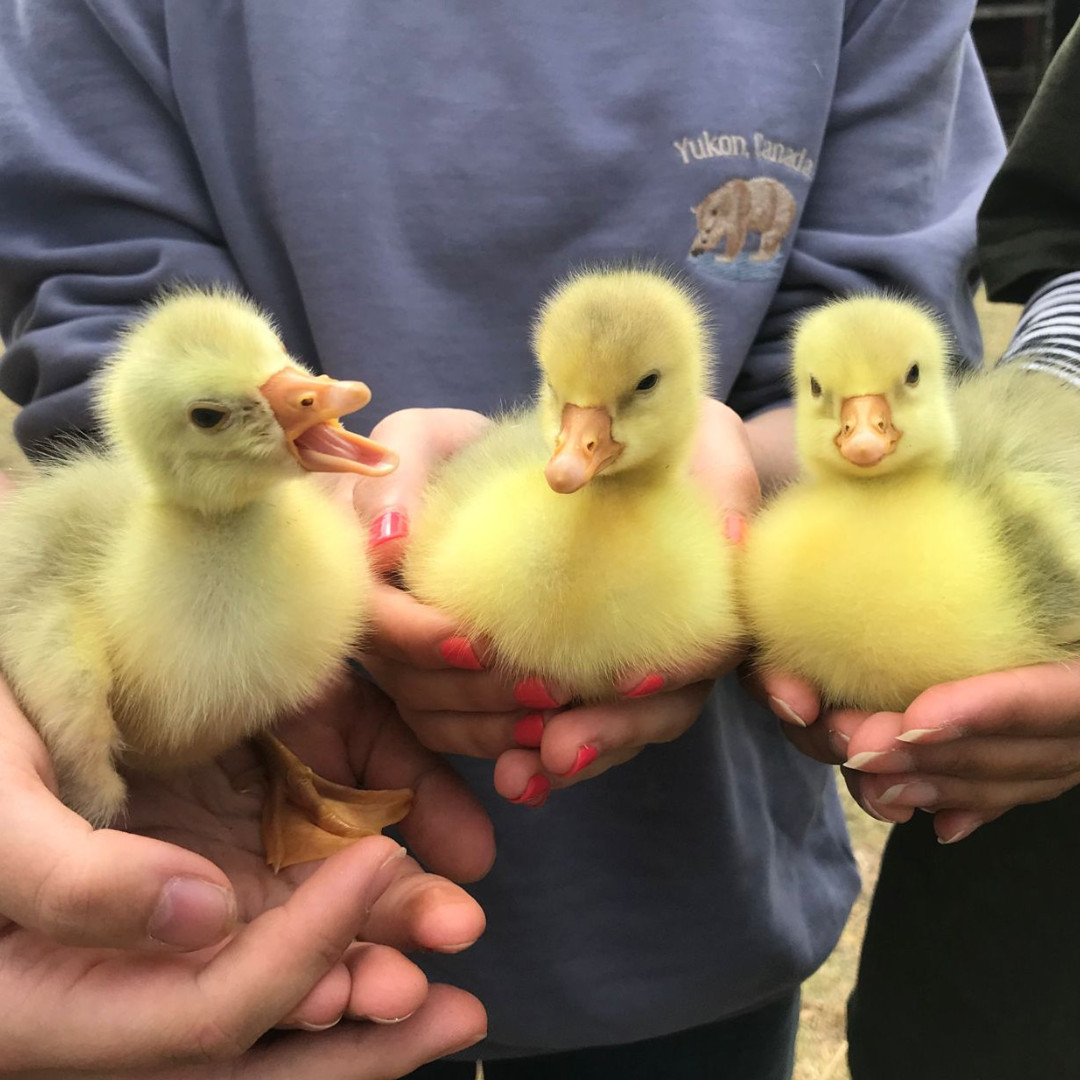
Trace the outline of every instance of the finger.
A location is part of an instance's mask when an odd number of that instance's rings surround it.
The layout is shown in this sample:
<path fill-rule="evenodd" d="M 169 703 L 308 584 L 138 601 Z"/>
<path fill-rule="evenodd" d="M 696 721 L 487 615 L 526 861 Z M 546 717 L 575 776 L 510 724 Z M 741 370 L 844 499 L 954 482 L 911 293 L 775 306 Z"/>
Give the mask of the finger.
<path fill-rule="evenodd" d="M 1019 735 L 1037 732 L 1047 735 L 1080 734 L 1080 662 L 1072 661 L 1007 670 L 932 687 L 919 696 L 906 711 L 902 741 L 917 743 L 949 741 L 967 734 Z"/>
<path fill-rule="evenodd" d="M 401 664 L 428 669 L 445 669 L 453 666 L 444 651 L 444 643 L 461 638 L 456 622 L 433 608 L 422 604 L 402 590 L 386 584 L 376 584 L 371 593 L 373 629 L 367 640 L 369 652 Z"/>
<path fill-rule="evenodd" d="M 737 524 L 726 520 L 732 514 L 743 523 L 754 514 L 761 501 L 761 490 L 745 427 L 736 413 L 727 406 L 709 398 L 704 404 L 695 445 L 691 468 L 692 473 L 711 495 L 727 534 L 733 542 L 741 542 Z"/>
<path fill-rule="evenodd" d="M 571 779 L 551 776 L 543 770 L 537 752 L 523 749 L 508 751 L 497 760 L 493 776 L 494 786 L 498 794 L 517 805 L 537 809 L 545 804 L 552 791 L 567 787 L 600 774 L 635 757 L 644 748 L 638 745 L 600 755 Z"/>
<path fill-rule="evenodd" d="M 487 1021 L 483 1007 L 475 997 L 459 989 L 439 984 L 431 986 L 426 999 L 413 1016 L 398 1024 L 378 1024 L 343 1022 L 331 1030 L 316 1034 L 293 1033 L 276 1038 L 247 1052 L 240 1060 L 224 1064 L 184 1066 L 139 1072 L 139 1080 L 295 1080 L 299 1077 L 317 1077 L 321 1080 L 377 1080 L 408 1075 L 423 1064 L 468 1048 L 486 1037 Z M 77 1073 L 81 1080 L 116 1080 L 118 1073 L 109 1067 L 102 1071 Z M 73 1080 L 71 1071 L 34 1071 L 34 1080 Z"/>
<path fill-rule="evenodd" d="M 841 767 L 841 774 L 852 798 L 861 809 L 870 817 L 885 824 L 895 824 L 907 822 L 917 812 L 914 808 L 902 805 L 894 805 L 879 808 L 866 797 L 865 788 L 866 775 Z"/>
<path fill-rule="evenodd" d="M 803 753 L 810 757 L 828 764 L 842 764 L 848 759 L 850 742 L 853 735 L 867 718 L 868 714 L 853 710 L 831 710 L 823 713 L 813 724 L 806 728 L 787 723 L 781 728 L 788 741 Z"/>
<path fill-rule="evenodd" d="M 399 453 L 399 466 L 389 477 L 360 479 L 353 492 L 354 505 L 363 520 L 370 524 L 369 552 L 376 567 L 384 571 L 397 565 L 402 558 L 407 540 L 409 524 L 415 516 L 432 469 L 447 457 L 475 438 L 489 421 L 471 410 L 441 409 L 406 409 L 387 416 L 372 430 L 372 438 Z"/>
<path fill-rule="evenodd" d="M 596 775 L 602 768 L 587 772 L 602 756 L 638 748 L 650 743 L 668 742 L 682 735 L 697 719 L 713 686 L 709 680 L 653 696 L 618 703 L 586 706 L 566 710 L 555 715 L 545 726 L 540 749 L 541 762 L 545 771 L 568 782 Z"/>
<path fill-rule="evenodd" d="M 936 812 L 934 816 L 934 827 L 939 843 L 946 845 L 958 842 L 966 838 L 982 826 L 1000 817 L 1004 812 L 969 811 L 949 809 Z"/>
<path fill-rule="evenodd" d="M 614 689 L 622 698 L 631 699 L 645 697 L 682 688 L 703 681 L 714 681 L 725 676 L 739 665 L 745 657 L 745 647 L 741 645 L 722 645 L 710 654 L 678 670 L 661 671 L 653 670 L 636 670 L 627 673 L 616 680 Z"/>
<path fill-rule="evenodd" d="M 415 1013 L 423 1003 L 428 993 L 427 980 L 422 970 L 395 949 L 373 944 L 358 944 L 348 952 L 345 963 L 352 981 L 347 1006 L 347 1013 L 350 1018 L 365 1019 L 384 1024 L 399 1023 Z"/>
<path fill-rule="evenodd" d="M 325 1030 L 339 1022 L 348 1007 L 352 990 L 352 975 L 346 963 L 339 963 L 332 968 L 308 993 L 302 1000 L 277 1026 L 283 1028 L 298 1028 L 311 1031 Z"/>
<path fill-rule="evenodd" d="M 0 787 L 0 866 L 19 869 L 0 875 L 0 914 L 63 944 L 138 949 L 199 949 L 224 939 L 236 919 L 236 900 L 229 880 L 213 863 L 189 851 L 156 840 L 110 830 L 93 830 L 87 822 L 59 802 L 39 772 L 46 758 L 42 745 L 4 686 L 0 685 Z"/>
<path fill-rule="evenodd" d="M 987 811 L 1003 811 L 1019 805 L 1043 802 L 1057 797 L 1075 785 L 1072 779 L 1005 781 L 985 781 L 943 776 L 929 776 L 910 774 L 864 775 L 863 794 L 880 810 L 884 807 L 913 807 L 932 811 L 940 809 Z"/>
<path fill-rule="evenodd" d="M 414 792 L 412 808 L 398 829 L 418 858 L 435 871 L 457 881 L 475 881 L 487 874 L 495 857 L 493 825 L 484 810 L 461 778 L 437 756 L 424 748 L 395 714 L 393 707 L 382 695 L 354 699 L 357 710 L 350 725 L 348 749 L 350 763 L 356 776 L 373 789 L 411 788 Z"/>
<path fill-rule="evenodd" d="M 751 665 L 742 680 L 751 695 L 768 707 L 784 722 L 799 727 L 806 727 L 814 723 L 821 711 L 819 696 L 810 683 L 798 676 L 782 672 L 765 672 Z"/>
<path fill-rule="evenodd" d="M 401 952 L 411 952 L 420 949 L 445 953 L 457 953 L 471 946 L 485 930 L 485 916 L 479 904 L 460 887 L 441 877 L 423 872 L 413 859 L 404 859 L 398 866 L 395 877 L 372 905 L 362 928 L 362 939 L 391 947 Z"/>
<path fill-rule="evenodd" d="M 400 708 L 421 712 L 507 713 L 521 707 L 515 699 L 514 687 L 496 673 L 452 670 L 423 670 L 369 653 L 363 653 L 360 661 L 382 689 L 392 697 Z"/>
<path fill-rule="evenodd" d="M 456 712 L 417 712 L 402 708 L 403 719 L 425 747 L 436 753 L 493 759 L 506 750 L 516 746 L 516 726 L 521 716 L 520 710 L 508 713 Z"/>

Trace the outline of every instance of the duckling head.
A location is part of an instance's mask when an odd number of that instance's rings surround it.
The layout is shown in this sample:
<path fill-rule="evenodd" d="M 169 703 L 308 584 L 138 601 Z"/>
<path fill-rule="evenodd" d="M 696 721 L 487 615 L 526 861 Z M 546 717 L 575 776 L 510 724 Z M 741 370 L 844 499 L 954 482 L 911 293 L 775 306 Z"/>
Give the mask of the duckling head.
<path fill-rule="evenodd" d="M 104 368 L 97 386 L 96 407 L 110 441 L 137 464 L 163 498 L 205 512 L 227 512 L 252 502 L 274 484 L 307 470 L 383 475 L 397 467 L 394 452 L 343 429 L 337 418 L 365 406 L 372 396 L 365 384 L 315 377 L 289 356 L 272 325 L 253 303 L 230 291 L 184 289 L 161 298 L 125 335 Z"/>
<path fill-rule="evenodd" d="M 554 450 L 544 473 L 552 489 L 563 494 L 577 491 L 597 477 L 623 476 L 680 465 L 689 455 L 702 398 L 707 388 L 710 351 L 703 310 L 686 287 L 655 271 L 642 269 L 606 268 L 578 273 L 553 291 L 542 306 L 533 329 L 533 349 L 543 376 L 538 399 L 542 423 Z"/>
<path fill-rule="evenodd" d="M 815 310 L 800 323 L 794 336 L 792 373 L 796 408 L 796 439 L 801 461 L 808 471 L 818 476 L 834 474 L 864 478 L 893 474 L 905 470 L 946 465 L 955 451 L 957 435 L 948 393 L 948 345 L 945 333 L 934 316 L 914 302 L 892 297 L 866 295 L 835 301 Z"/>

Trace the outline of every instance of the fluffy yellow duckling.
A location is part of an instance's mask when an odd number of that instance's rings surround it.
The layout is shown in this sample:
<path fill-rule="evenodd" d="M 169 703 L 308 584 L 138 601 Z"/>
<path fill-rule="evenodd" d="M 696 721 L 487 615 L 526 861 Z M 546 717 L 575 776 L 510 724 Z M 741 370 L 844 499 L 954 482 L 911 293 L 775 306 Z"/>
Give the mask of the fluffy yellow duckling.
<path fill-rule="evenodd" d="M 873 710 L 901 710 L 930 685 L 995 670 L 1062 658 L 1080 633 L 1080 393 L 1050 376 L 1008 365 L 971 375 L 957 385 L 950 379 L 947 338 L 933 317 L 913 303 L 888 297 L 865 296 L 829 304 L 806 317 L 795 334 L 793 354 L 797 444 L 805 476 L 770 504 L 753 525 L 743 561 L 743 588 L 748 619 L 765 668 L 800 673 L 817 685 L 831 703 Z"/>
<path fill-rule="evenodd" d="M 250 303 L 231 293 L 187 290 L 161 300 L 124 338 L 99 377 L 96 404 L 108 448 L 60 461 L 16 491 L 0 515 L 0 665 L 49 749 L 65 802 L 97 826 L 115 821 L 126 796 L 118 765 L 151 770 L 206 760 L 310 700 L 336 676 L 352 644 L 364 630 L 370 577 L 355 517 L 340 509 L 307 470 L 383 474 L 397 466 L 391 452 L 342 428 L 335 418 L 364 406 L 371 396 L 365 384 L 315 378 L 290 358 L 268 320 Z M 270 859 L 285 863 L 326 854 L 325 845 L 287 853 L 296 826 L 317 842 L 318 835 L 288 808 L 300 807 L 332 833 L 347 834 L 370 795 L 330 785 L 307 772 L 282 746 L 267 747 L 278 765 L 266 827 Z M 407 810 L 407 794 L 396 794 L 397 821 Z"/>
<path fill-rule="evenodd" d="M 610 268 L 581 273 L 562 284 L 543 303 L 532 336 L 541 379 L 534 408 L 501 419 L 435 476 L 414 527 L 404 567 L 405 583 L 418 598 L 457 617 L 468 634 L 490 638 L 499 663 L 512 677 L 540 676 L 586 701 L 612 698 L 617 677 L 633 670 L 677 670 L 738 637 L 739 629 L 731 593 L 732 556 L 710 504 L 687 472 L 694 435 L 706 391 L 710 348 L 701 310 L 684 287 L 652 270 Z"/>

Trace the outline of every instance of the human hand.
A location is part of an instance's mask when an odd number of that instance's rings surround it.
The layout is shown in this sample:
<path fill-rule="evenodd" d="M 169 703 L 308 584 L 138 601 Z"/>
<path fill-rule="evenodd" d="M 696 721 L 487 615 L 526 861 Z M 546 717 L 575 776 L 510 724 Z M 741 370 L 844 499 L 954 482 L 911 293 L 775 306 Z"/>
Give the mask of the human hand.
<path fill-rule="evenodd" d="M 942 843 L 956 842 L 1017 805 L 1051 800 L 1080 782 L 1080 664 L 1073 662 L 1026 667 L 987 674 L 929 688 L 902 713 L 867 714 L 848 709 L 819 715 L 816 694 L 807 684 L 784 675 L 762 680 L 775 712 L 790 722 L 785 729 L 790 740 L 812 756 L 844 764 L 850 790 L 863 807 L 879 820 L 907 821 L 918 807 L 934 814 L 934 828 Z M 785 710 L 800 717 L 808 726 L 800 730 Z"/>
<path fill-rule="evenodd" d="M 0 867 L 0 984 L 0 1076 L 32 1068 L 34 1077 L 115 1077 L 119 1069 L 141 1069 L 138 1075 L 213 1080 L 219 1077 L 379 1077 L 398 1075 L 483 1037 L 484 1010 L 472 996 L 448 987 L 431 987 L 402 951 L 418 947 L 454 953 L 477 938 L 484 915 L 470 897 L 446 880 L 425 873 L 389 838 L 370 837 L 322 864 L 304 864 L 274 876 L 264 863 L 259 832 L 263 779 L 251 751 L 239 747 L 212 764 L 168 777 L 132 776 L 128 831 L 95 830 L 58 802 L 46 750 L 4 687 L 0 689 Z M 401 832 L 434 864 L 463 877 L 477 876 L 491 862 L 491 825 L 451 771 L 416 745 L 374 688 L 351 682 L 280 734 L 301 756 L 338 780 L 362 778 L 372 786 L 413 786 L 417 797 Z M 346 1023 L 322 1035 L 286 1032 L 267 1045 L 251 1045 L 275 1024 L 319 1029 L 342 1018 L 396 1019 L 412 1013 L 411 1019 L 393 1026 Z"/>
<path fill-rule="evenodd" d="M 385 585 L 376 600 L 377 631 L 361 660 L 396 703 L 404 719 L 427 747 L 443 752 L 496 758 L 495 787 L 508 800 L 540 806 L 551 790 L 591 777 L 633 756 L 649 743 L 676 739 L 697 718 L 715 678 L 731 670 L 742 656 L 741 646 L 718 649 L 714 655 L 690 662 L 680 671 L 631 673 L 612 690 L 626 700 L 597 706 L 563 709 L 571 693 L 529 678 L 513 686 L 483 666 L 490 657 L 486 642 L 463 639 L 454 621 Z M 372 436 L 399 451 L 403 465 L 391 478 L 356 485 L 356 510 L 372 521 L 373 552 L 384 570 L 396 567 L 407 541 L 408 521 L 417 504 L 432 466 L 479 434 L 485 421 L 478 414 L 452 410 L 410 410 L 387 417 Z M 761 495 L 745 432 L 737 416 L 720 402 L 709 401 L 702 412 L 692 469 L 717 506 L 717 527 L 738 544 Z"/>

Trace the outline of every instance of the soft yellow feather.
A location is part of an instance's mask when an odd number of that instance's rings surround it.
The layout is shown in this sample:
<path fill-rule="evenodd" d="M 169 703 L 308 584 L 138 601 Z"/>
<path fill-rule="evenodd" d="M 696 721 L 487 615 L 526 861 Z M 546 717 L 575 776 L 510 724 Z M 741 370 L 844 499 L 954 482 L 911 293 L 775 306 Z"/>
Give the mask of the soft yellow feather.
<path fill-rule="evenodd" d="M 161 301 L 124 339 L 99 382 L 98 409 L 110 446 L 57 462 L 11 495 L 0 513 L 0 666 L 50 749 L 66 802 L 97 825 L 115 820 L 125 790 L 116 768 L 121 761 L 152 769 L 205 759 L 272 723 L 328 686 L 365 627 L 370 576 L 358 523 L 295 460 L 260 385 L 292 362 L 265 316 L 237 295 L 189 290 Z M 192 423 L 191 408 L 205 402 L 229 407 L 230 422 L 211 434 Z"/>
<path fill-rule="evenodd" d="M 676 283 L 650 270 L 611 269 L 581 273 L 558 288 L 543 305 L 533 338 L 542 380 L 533 408 L 499 419 L 478 441 L 450 460 L 432 482 L 415 525 L 404 569 L 406 584 L 421 599 L 455 616 L 467 634 L 489 637 L 502 667 L 515 677 L 539 674 L 584 700 L 611 698 L 615 679 L 631 670 L 681 670 L 739 636 L 731 591 L 732 555 L 704 493 L 690 477 L 687 467 L 707 381 L 709 349 L 702 316 L 691 296 Z M 558 438 L 565 405 L 604 409 L 611 420 L 611 436 L 623 449 L 616 460 L 573 494 L 556 493 L 544 478 Z M 659 377 L 650 390 L 635 389 L 654 373 Z"/>
<path fill-rule="evenodd" d="M 969 376 L 957 386 L 949 375 L 947 339 L 932 317 L 916 305 L 895 298 L 867 296 L 829 304 L 806 318 L 794 336 L 793 363 L 797 439 L 805 476 L 768 505 L 751 528 L 740 579 L 747 615 L 765 669 L 794 672 L 814 681 L 831 704 L 900 711 L 930 685 L 996 670 L 1068 656 L 1080 613 L 1080 455 L 1073 447 L 1080 414 L 1080 393 L 1056 379 L 1009 366 Z M 841 455 L 844 403 L 868 394 L 884 401 L 899 441 L 877 464 L 859 465 Z"/>

